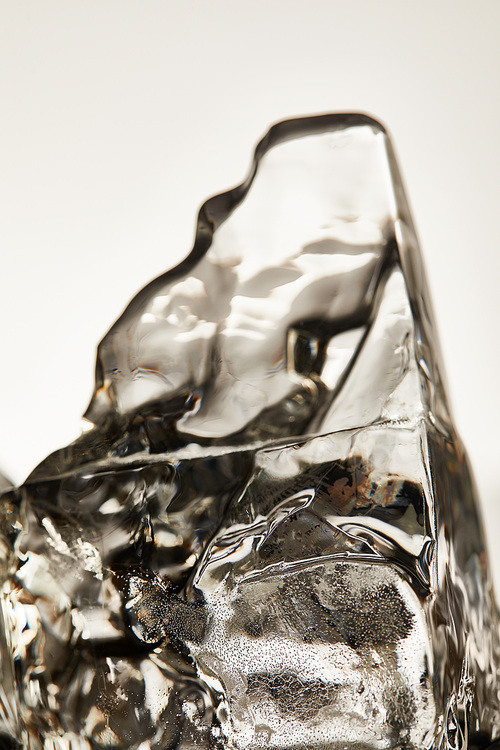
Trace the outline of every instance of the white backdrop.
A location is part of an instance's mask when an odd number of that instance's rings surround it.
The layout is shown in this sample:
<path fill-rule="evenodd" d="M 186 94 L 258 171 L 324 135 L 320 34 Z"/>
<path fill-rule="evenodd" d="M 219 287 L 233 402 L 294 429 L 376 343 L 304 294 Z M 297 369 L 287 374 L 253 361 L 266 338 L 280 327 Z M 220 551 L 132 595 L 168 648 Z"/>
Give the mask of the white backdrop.
<path fill-rule="evenodd" d="M 500 592 L 500 513 L 497 484 L 500 402 L 498 395 L 500 301 L 499 141 L 500 3 L 496 0 L 406 0 L 251 0 L 43 0 L 0 0 L 0 204 L 1 272 L 0 466 L 18 482 L 47 454 L 75 438 L 92 389 L 95 346 L 130 298 L 145 283 L 188 254 L 198 206 L 209 195 L 231 187 L 245 176 L 254 144 L 273 121 L 291 116 L 339 110 L 363 110 L 384 121 L 392 133 L 420 236 L 434 300 L 456 420 L 475 467 Z"/>

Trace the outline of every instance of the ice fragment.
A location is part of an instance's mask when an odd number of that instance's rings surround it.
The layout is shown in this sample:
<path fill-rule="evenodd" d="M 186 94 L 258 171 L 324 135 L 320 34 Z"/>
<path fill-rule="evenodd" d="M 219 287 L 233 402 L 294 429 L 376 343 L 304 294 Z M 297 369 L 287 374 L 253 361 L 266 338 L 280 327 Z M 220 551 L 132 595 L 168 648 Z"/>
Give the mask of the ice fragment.
<path fill-rule="evenodd" d="M 98 347 L 95 393 L 85 416 L 94 426 L 73 444 L 47 458 L 18 490 L 5 487 L 1 500 L 0 747 L 51 750 L 200 748 L 226 750 L 483 748 L 499 734 L 498 623 L 479 516 L 465 454 L 450 417 L 429 298 L 416 237 L 388 136 L 381 125 L 365 115 L 336 114 L 285 121 L 275 125 L 258 145 L 250 175 L 241 186 L 206 201 L 199 214 L 194 249 L 185 261 L 150 284 L 135 297 Z"/>

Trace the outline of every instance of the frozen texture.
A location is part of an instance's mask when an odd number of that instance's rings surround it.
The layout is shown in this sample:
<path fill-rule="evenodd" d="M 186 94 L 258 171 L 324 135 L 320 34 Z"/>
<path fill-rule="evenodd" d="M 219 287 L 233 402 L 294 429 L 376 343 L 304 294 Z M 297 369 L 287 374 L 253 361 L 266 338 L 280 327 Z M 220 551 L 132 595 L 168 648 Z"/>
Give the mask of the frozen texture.
<path fill-rule="evenodd" d="M 244 184 L 206 202 L 200 211 L 194 249 L 185 261 L 141 290 L 102 341 L 98 351 L 95 392 L 86 415 L 92 426 L 78 441 L 44 460 L 21 488 L 4 492 L 1 511 L 2 589 L 0 747 L 58 750 L 202 748 L 241 750 L 469 748 L 486 746 L 499 732 L 498 623 L 476 502 L 464 452 L 450 417 L 421 258 L 390 143 L 382 126 L 366 116 L 341 114 L 287 121 L 273 127 L 258 146 L 250 175 Z"/>

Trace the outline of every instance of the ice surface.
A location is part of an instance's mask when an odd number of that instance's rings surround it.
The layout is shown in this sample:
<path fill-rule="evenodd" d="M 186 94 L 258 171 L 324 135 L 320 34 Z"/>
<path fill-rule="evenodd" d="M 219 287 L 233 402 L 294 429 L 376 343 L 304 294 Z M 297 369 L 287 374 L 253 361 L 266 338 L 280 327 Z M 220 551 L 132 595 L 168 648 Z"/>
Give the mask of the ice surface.
<path fill-rule="evenodd" d="M 499 734 L 498 621 L 474 490 L 463 449 L 450 416 L 421 257 L 389 139 L 383 127 L 367 116 L 339 114 L 285 121 L 274 126 L 257 147 L 251 173 L 240 187 L 206 201 L 199 214 L 194 248 L 188 259 L 141 290 L 105 337 L 98 348 L 95 392 L 86 415 L 92 428 L 73 444 L 47 458 L 18 490 L 5 487 L 1 501 L 0 747 L 36 750 L 152 749 L 274 750 L 483 748 Z"/>

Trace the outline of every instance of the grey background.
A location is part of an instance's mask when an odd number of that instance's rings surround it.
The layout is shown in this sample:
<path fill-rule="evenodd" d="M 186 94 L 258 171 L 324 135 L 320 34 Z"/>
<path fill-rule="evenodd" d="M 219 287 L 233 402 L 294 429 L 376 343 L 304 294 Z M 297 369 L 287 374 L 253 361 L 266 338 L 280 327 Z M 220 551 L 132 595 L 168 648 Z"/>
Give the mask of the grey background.
<path fill-rule="evenodd" d="M 427 265 L 457 424 L 470 453 L 481 493 L 497 587 L 500 592 L 500 512 L 497 486 L 500 403 L 498 392 L 500 302 L 499 141 L 500 1 L 422 0 L 285 1 L 191 0 L 14 0 L 0 2 L 0 206 L 1 272 L 0 465 L 18 482 L 47 454 L 80 434 L 80 417 L 92 393 L 95 346 L 132 295 L 145 283 L 188 254 L 198 207 L 209 195 L 237 184 L 246 174 L 254 144 L 272 122 L 286 117 L 328 111 L 363 110 L 384 121 L 393 135 Z"/>

